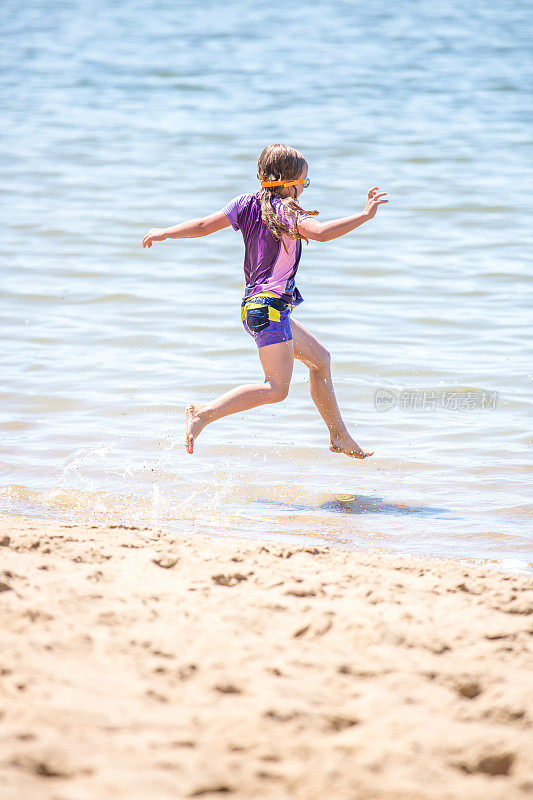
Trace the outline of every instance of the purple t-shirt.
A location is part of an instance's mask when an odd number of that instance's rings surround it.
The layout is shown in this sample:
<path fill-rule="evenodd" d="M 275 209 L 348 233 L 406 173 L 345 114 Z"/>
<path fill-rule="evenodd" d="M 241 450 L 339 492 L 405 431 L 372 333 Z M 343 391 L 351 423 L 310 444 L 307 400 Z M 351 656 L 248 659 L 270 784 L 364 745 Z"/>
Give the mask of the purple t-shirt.
<path fill-rule="evenodd" d="M 295 285 L 295 277 L 301 256 L 302 246 L 301 239 L 293 240 L 283 233 L 283 238 L 288 252 L 286 253 L 281 241 L 275 238 L 262 220 L 259 193 L 247 193 L 234 198 L 222 209 L 235 230 L 241 230 L 245 245 L 244 268 L 246 284 L 244 298 L 265 291 L 273 292 L 287 302 L 297 306 L 304 299 Z M 288 222 L 289 227 L 293 227 L 293 215 L 286 208 L 279 197 L 275 196 L 271 200 L 278 217 Z M 311 215 L 299 212 L 300 220 Z"/>

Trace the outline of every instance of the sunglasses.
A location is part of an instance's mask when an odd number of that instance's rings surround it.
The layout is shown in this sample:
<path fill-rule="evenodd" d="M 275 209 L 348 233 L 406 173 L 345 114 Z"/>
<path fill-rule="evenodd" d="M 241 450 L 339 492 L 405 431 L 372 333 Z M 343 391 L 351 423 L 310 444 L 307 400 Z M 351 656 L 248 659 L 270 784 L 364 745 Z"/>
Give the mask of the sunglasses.
<path fill-rule="evenodd" d="M 285 187 L 294 185 L 298 184 L 302 184 L 303 188 L 307 188 L 310 184 L 310 179 L 306 177 L 305 179 L 298 179 L 290 181 L 262 181 L 261 184 L 262 187 L 272 187 L 281 186 Z"/>

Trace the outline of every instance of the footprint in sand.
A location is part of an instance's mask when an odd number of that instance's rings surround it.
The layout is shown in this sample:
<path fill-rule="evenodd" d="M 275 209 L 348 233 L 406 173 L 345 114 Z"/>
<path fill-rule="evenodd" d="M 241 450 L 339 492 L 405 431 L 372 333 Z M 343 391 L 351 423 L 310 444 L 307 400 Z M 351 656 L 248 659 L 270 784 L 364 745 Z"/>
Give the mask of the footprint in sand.
<path fill-rule="evenodd" d="M 515 759 L 514 753 L 508 752 L 493 752 L 479 758 L 474 758 L 455 763 L 452 765 L 469 774 L 480 773 L 484 773 L 492 776 L 507 775 L 510 773 L 512 765 Z"/>
<path fill-rule="evenodd" d="M 187 796 L 192 797 L 199 797 L 207 794 L 222 793 L 231 793 L 235 790 L 233 788 L 225 784 L 215 784 L 211 786 L 204 786 L 194 790 Z"/>
<path fill-rule="evenodd" d="M 223 684 L 219 685 L 214 685 L 214 690 L 222 694 L 241 694 L 242 690 L 236 686 L 231 684 Z"/>
<path fill-rule="evenodd" d="M 171 569 L 177 565 L 179 561 L 179 557 L 174 558 L 172 557 L 160 557 L 162 558 L 152 559 L 152 563 L 164 569 Z"/>
<path fill-rule="evenodd" d="M 50 778 L 71 778 L 77 775 L 83 775 L 87 776 L 92 774 L 94 770 L 88 767 L 75 766 L 69 763 L 64 756 L 58 753 L 52 753 L 48 754 L 22 754 L 16 757 L 11 761 L 12 765 L 39 776 Z"/>
<path fill-rule="evenodd" d="M 239 573 L 236 573 L 228 575 L 222 574 L 212 575 L 212 580 L 217 584 L 223 586 L 231 587 L 236 585 L 242 581 L 246 581 L 247 577 Z"/>
<path fill-rule="evenodd" d="M 482 690 L 478 682 L 476 681 L 468 681 L 459 683 L 454 687 L 459 695 L 469 699 L 472 699 L 476 697 L 481 694 Z"/>

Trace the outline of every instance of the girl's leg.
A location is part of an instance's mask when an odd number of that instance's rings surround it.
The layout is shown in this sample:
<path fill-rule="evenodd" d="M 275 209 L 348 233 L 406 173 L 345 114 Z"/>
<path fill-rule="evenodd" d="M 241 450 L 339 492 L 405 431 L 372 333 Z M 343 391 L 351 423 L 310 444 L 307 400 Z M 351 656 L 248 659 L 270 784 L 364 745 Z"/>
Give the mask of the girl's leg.
<path fill-rule="evenodd" d="M 189 453 L 193 453 L 194 441 L 202 430 L 207 424 L 230 414 L 243 411 L 263 404 L 279 402 L 287 397 L 292 374 L 294 357 L 293 340 L 268 345 L 258 348 L 258 352 L 265 376 L 265 382 L 261 384 L 252 384 L 242 385 L 231 390 L 204 405 L 189 405 L 186 410 L 186 423 L 185 446 Z"/>
<path fill-rule="evenodd" d="M 306 364 L 310 370 L 310 391 L 312 399 L 330 431 L 330 450 L 358 458 L 366 458 L 374 453 L 362 450 L 349 434 L 341 415 L 337 402 L 332 381 L 330 365 L 330 354 L 304 326 L 295 320 L 291 318 L 291 326 L 294 344 L 294 357 Z"/>

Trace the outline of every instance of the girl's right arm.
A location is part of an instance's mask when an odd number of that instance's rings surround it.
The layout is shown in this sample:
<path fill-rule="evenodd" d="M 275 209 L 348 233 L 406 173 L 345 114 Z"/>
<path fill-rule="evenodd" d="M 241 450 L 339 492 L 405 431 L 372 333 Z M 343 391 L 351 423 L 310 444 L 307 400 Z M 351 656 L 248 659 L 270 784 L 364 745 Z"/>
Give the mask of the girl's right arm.
<path fill-rule="evenodd" d="M 388 200 L 379 199 L 386 195 L 386 192 L 379 193 L 379 187 L 372 187 L 368 192 L 367 200 L 364 211 L 359 214 L 349 217 L 329 221 L 322 223 L 310 218 L 306 218 L 298 223 L 298 230 L 308 238 L 321 242 L 326 242 L 344 235 L 358 227 L 375 216 L 379 204 L 388 202 Z"/>
<path fill-rule="evenodd" d="M 142 247 L 151 247 L 153 241 L 162 241 L 169 238 L 175 239 L 182 238 L 193 238 L 205 236 L 218 231 L 231 225 L 230 221 L 223 211 L 218 211 L 213 214 L 204 218 L 189 220 L 172 227 L 164 229 L 151 229 L 144 237 L 142 241 Z"/>

